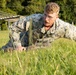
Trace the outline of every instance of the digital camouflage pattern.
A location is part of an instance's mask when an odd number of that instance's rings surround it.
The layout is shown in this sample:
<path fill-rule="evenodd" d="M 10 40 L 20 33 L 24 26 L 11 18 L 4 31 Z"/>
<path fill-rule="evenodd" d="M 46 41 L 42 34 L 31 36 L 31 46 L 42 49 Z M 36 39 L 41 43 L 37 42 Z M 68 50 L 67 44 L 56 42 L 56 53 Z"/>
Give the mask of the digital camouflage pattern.
<path fill-rule="evenodd" d="M 11 47 L 15 48 L 20 45 L 25 46 L 23 47 L 27 47 L 28 46 L 29 48 L 29 32 L 30 34 L 29 29 L 30 25 L 32 25 L 31 33 L 32 31 L 31 35 L 32 33 L 32 43 L 30 43 L 35 45 L 36 46 L 40 46 L 38 47 L 45 46 L 49 46 L 50 43 L 59 38 L 64 38 L 62 37 L 67 38 L 73 40 L 75 40 L 76 42 L 76 27 L 73 25 L 63 21 L 64 20 L 62 20 L 58 18 L 54 23 L 52 28 L 51 28 L 47 31 L 46 32 L 43 24 L 43 14 L 34 14 L 32 15 L 31 15 L 19 20 L 12 25 L 10 27 L 10 35 L 9 33 L 10 40 L 3 48 L 5 49 L 9 47 Z M 30 24 L 30 21 L 32 18 L 32 22 Z"/>

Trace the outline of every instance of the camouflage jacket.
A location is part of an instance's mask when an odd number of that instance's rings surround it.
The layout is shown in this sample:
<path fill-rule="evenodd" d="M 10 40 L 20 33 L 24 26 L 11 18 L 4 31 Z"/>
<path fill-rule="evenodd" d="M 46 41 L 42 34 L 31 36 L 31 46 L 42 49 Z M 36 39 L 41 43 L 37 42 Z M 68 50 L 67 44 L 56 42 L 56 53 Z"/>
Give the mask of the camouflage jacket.
<path fill-rule="evenodd" d="M 41 42 L 41 40 L 44 44 L 47 40 L 47 43 L 45 45 L 49 42 L 50 42 L 50 43 L 59 38 L 63 38 L 61 37 L 68 38 L 74 40 L 76 40 L 76 27 L 73 25 L 63 21 L 64 20 L 62 20 L 58 18 L 57 19 L 54 23 L 52 28 L 51 28 L 46 32 L 43 25 L 43 14 L 35 14 L 31 15 L 19 20 L 12 25 L 10 27 L 11 32 L 10 35 L 12 42 L 13 43 L 15 47 L 20 45 L 25 46 L 29 45 L 28 44 L 28 29 L 30 25 L 30 19 L 32 19 L 33 25 L 32 23 L 33 27 L 32 25 L 33 35 L 35 34 L 36 35 L 32 37 L 34 37 L 33 39 L 35 42 L 34 43 L 37 44 L 37 42 Z M 35 40 L 35 38 L 37 35 L 38 32 L 38 38 L 37 36 L 36 42 Z"/>

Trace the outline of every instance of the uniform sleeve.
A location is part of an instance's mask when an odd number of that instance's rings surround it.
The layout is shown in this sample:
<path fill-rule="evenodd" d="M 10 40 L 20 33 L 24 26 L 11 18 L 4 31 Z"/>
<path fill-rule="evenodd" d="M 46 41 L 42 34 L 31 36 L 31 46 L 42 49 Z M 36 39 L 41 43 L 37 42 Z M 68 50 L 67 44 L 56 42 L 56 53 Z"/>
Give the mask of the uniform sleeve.
<path fill-rule="evenodd" d="M 21 46 L 20 34 L 24 29 L 24 27 L 26 23 L 26 19 L 19 19 L 19 20 L 11 25 L 9 29 L 10 29 L 10 33 L 9 36 L 12 43 L 14 47 Z"/>
<path fill-rule="evenodd" d="M 42 15 L 40 14 L 33 14 L 31 15 L 26 17 L 22 19 L 20 19 L 16 22 L 11 25 L 10 28 L 10 38 L 12 42 L 15 47 L 20 46 L 21 45 L 21 41 L 20 36 L 21 32 L 25 30 L 25 31 L 29 31 L 28 30 L 30 23 L 30 19 L 33 19 L 33 21 L 37 22 L 40 18 Z M 11 39 L 11 38 L 12 38 L 13 39 Z"/>
<path fill-rule="evenodd" d="M 76 42 L 76 26 L 73 25 L 68 23 L 64 23 L 65 28 L 64 26 L 65 30 L 65 37 L 71 39 L 71 40 L 75 40 Z"/>

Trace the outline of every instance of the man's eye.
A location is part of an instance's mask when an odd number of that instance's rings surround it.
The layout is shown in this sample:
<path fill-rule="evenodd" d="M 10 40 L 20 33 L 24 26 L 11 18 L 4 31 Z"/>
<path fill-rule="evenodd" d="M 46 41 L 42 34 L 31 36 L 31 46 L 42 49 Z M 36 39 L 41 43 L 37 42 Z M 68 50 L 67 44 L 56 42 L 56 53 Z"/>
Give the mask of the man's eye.
<path fill-rule="evenodd" d="M 49 16 L 47 17 L 51 18 L 53 17 Z"/>
<path fill-rule="evenodd" d="M 44 16 L 49 18 L 50 19 L 54 17 L 49 16 L 46 14 L 44 14 Z"/>

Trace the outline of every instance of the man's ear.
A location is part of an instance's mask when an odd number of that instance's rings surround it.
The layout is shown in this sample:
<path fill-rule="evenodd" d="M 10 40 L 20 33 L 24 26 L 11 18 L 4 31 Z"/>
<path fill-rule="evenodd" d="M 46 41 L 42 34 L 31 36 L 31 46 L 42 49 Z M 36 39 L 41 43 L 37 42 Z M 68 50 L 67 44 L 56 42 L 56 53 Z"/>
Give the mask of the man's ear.
<path fill-rule="evenodd" d="M 59 15 L 57 13 L 56 18 L 59 18 Z"/>

